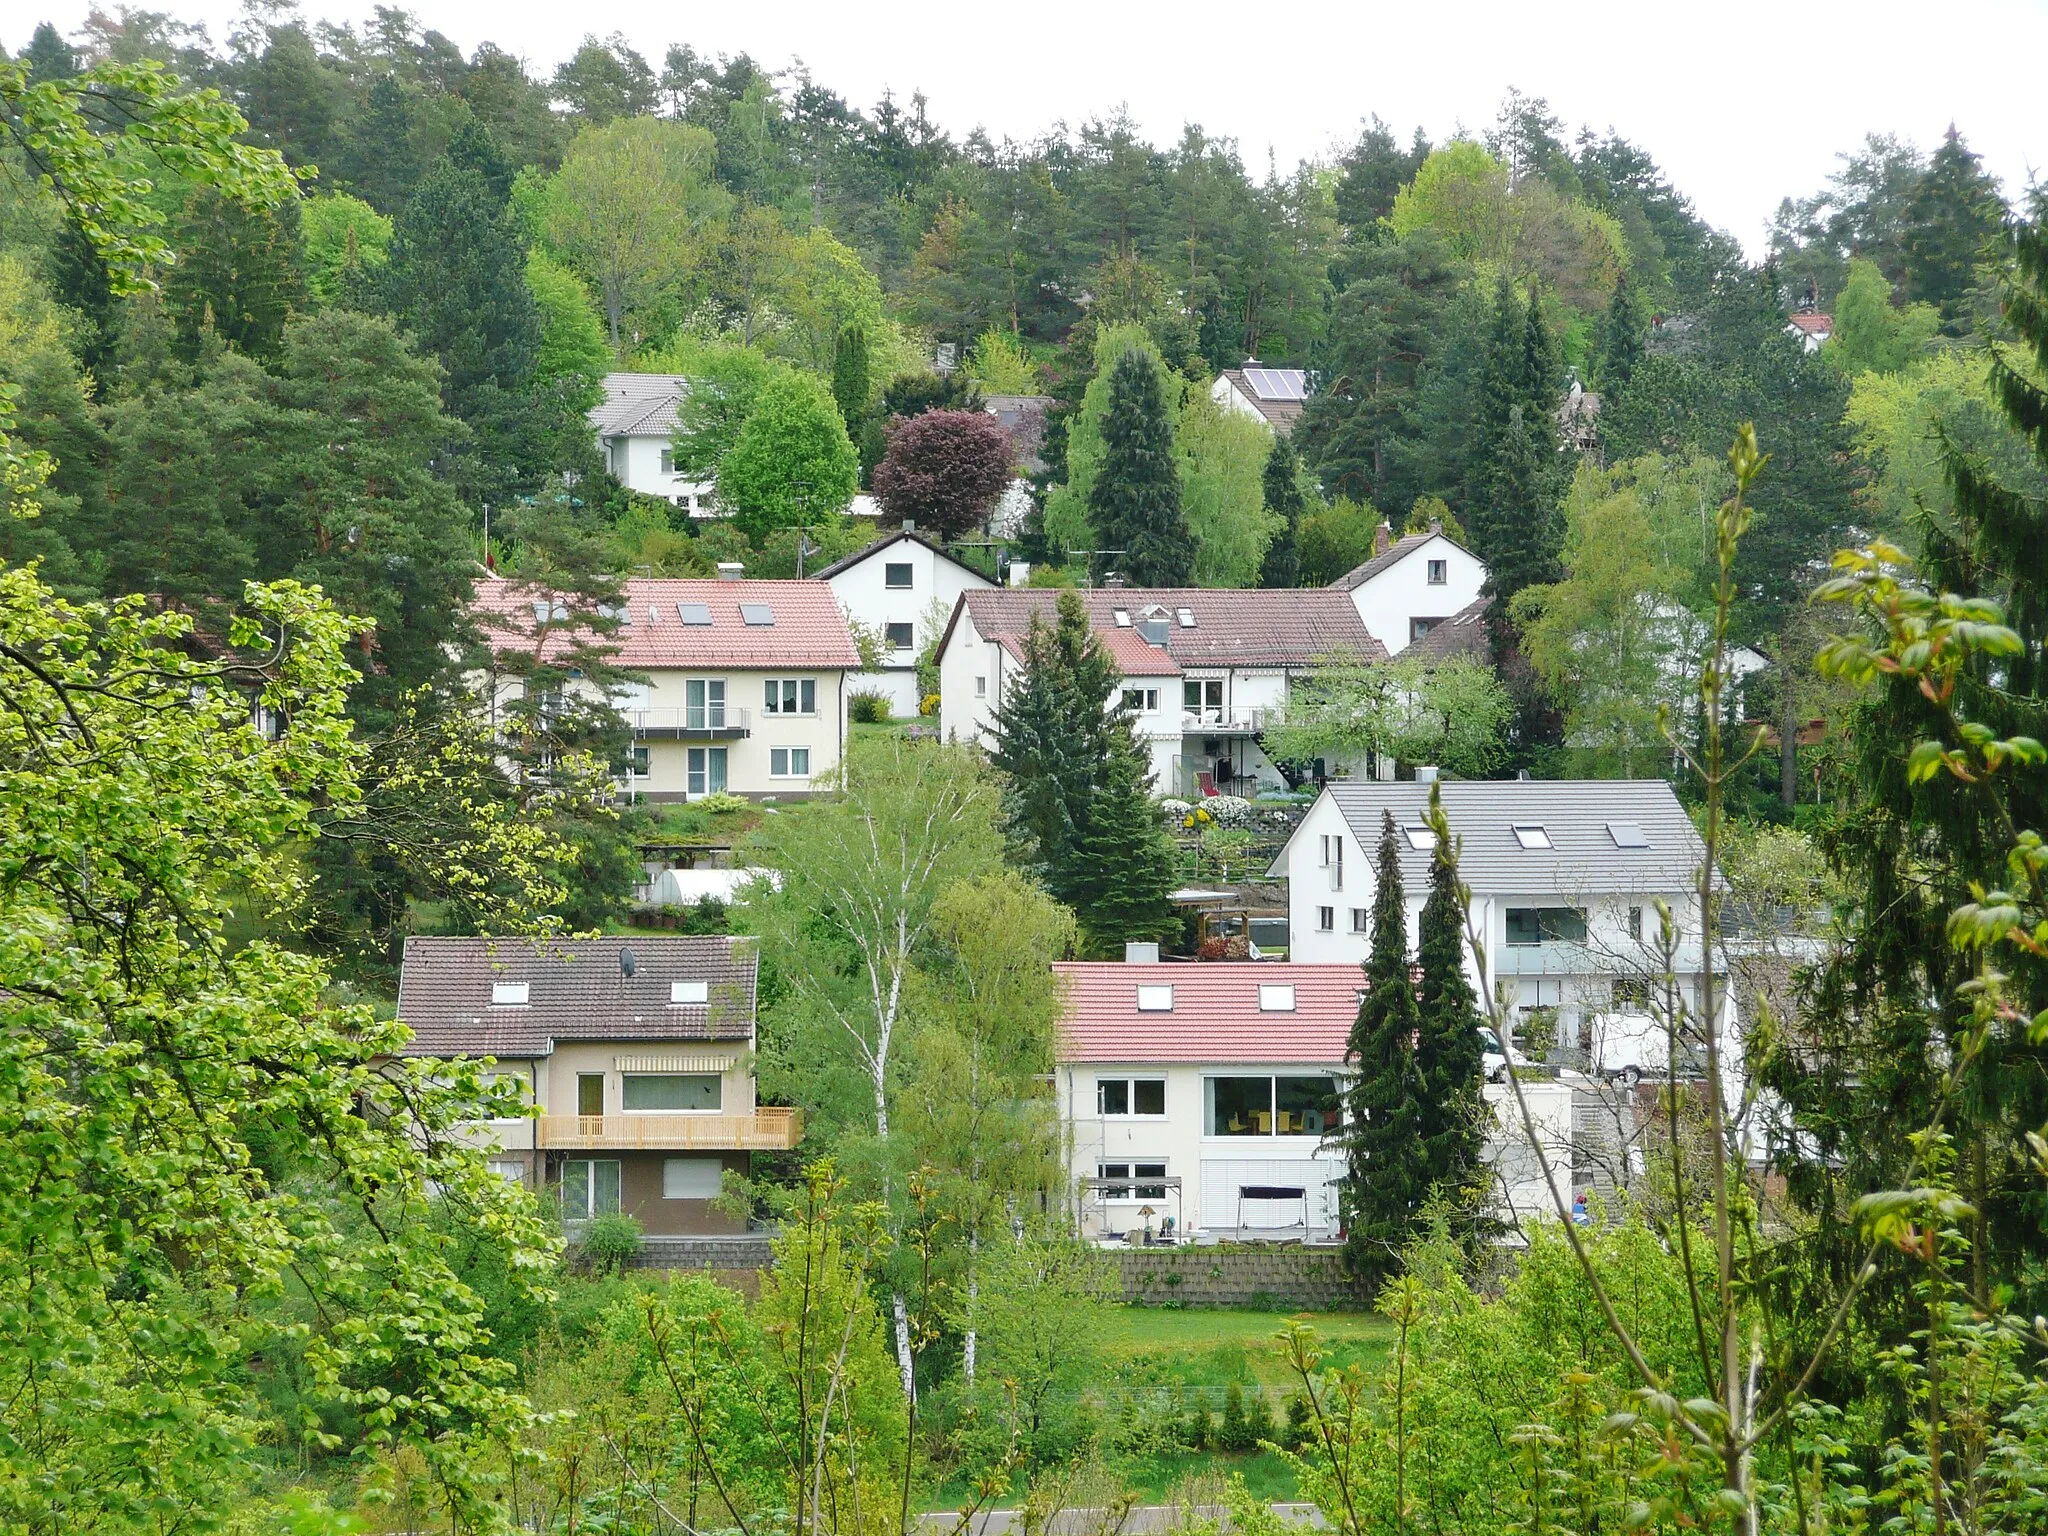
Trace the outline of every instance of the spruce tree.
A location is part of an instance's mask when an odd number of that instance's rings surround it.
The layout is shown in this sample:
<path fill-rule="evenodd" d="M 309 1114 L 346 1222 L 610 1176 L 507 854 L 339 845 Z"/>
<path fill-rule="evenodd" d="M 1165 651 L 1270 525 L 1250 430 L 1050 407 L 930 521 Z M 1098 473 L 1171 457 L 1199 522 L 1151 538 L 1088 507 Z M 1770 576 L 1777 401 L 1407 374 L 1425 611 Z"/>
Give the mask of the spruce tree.
<path fill-rule="evenodd" d="M 1603 407 L 1622 392 L 1645 356 L 1644 341 L 1647 323 L 1634 287 L 1624 272 L 1617 280 L 1616 288 L 1599 326 L 1596 341 L 1596 367 L 1593 382 L 1603 394 Z"/>
<path fill-rule="evenodd" d="M 1366 967 L 1367 986 L 1347 1045 L 1347 1060 L 1357 1075 L 1346 1095 L 1342 1140 L 1348 1164 L 1342 1199 L 1346 1228 L 1346 1262 L 1351 1271 L 1373 1285 L 1395 1271 L 1414 1230 L 1431 1181 L 1423 1147 L 1426 1087 L 1419 1068 L 1417 1045 L 1420 1019 L 1408 952 L 1406 907 L 1400 868 L 1401 835 L 1390 812 L 1385 813 L 1376 861 L 1370 955 Z"/>
<path fill-rule="evenodd" d="M 1464 912 L 1454 853 L 1440 838 L 1432 856 L 1430 893 L 1422 909 L 1418 923 L 1419 1010 L 1418 1069 L 1423 1086 L 1421 1136 L 1430 1187 L 1455 1193 L 1470 1190 L 1479 1173 L 1483 1151 L 1483 1050 L 1477 1001 L 1465 964 Z"/>
<path fill-rule="evenodd" d="M 1282 518 L 1263 557 L 1259 585 L 1268 588 L 1292 588 L 1299 584 L 1300 566 L 1299 529 L 1306 502 L 1298 480 L 1298 461 L 1288 436 L 1277 434 L 1263 471 L 1263 496 L 1266 509 Z"/>
<path fill-rule="evenodd" d="M 1088 498 L 1091 527 L 1102 547 L 1124 551 L 1115 563 L 1133 586 L 1176 587 L 1190 584 L 1195 550 L 1182 511 L 1178 471 L 1159 372 L 1143 352 L 1133 347 L 1117 359 L 1111 374 L 1109 403 L 1102 422 L 1104 457 Z"/>
<path fill-rule="evenodd" d="M 1179 927 L 1170 897 L 1176 883 L 1174 849 L 1149 792 L 1147 762 L 1126 725 L 1119 723 L 1109 734 L 1109 751 L 1098 776 L 1074 850 L 1072 903 L 1087 949 L 1101 957 L 1120 957 L 1127 942 L 1157 940 Z"/>
<path fill-rule="evenodd" d="M 1932 155 L 1905 210 L 1906 227 L 1901 238 L 1906 298 L 1938 305 L 1946 331 L 1960 335 L 1968 330 L 1968 296 L 1976 281 L 1976 271 L 2003 227 L 2008 214 L 1995 180 L 1982 171 L 1979 157 L 1968 149 L 1952 124 L 1941 147 Z"/>
<path fill-rule="evenodd" d="M 857 324 L 849 324 L 841 328 L 836 341 L 831 378 L 831 391 L 851 438 L 858 443 L 867 415 L 870 390 L 870 349 L 866 332 Z"/>

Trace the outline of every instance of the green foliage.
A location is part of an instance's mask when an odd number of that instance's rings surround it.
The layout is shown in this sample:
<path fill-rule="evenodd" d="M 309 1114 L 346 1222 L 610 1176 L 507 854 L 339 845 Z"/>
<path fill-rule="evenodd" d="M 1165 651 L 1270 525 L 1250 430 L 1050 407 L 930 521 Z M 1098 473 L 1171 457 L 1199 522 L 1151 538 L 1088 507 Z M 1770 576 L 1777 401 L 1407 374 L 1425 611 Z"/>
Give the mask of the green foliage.
<path fill-rule="evenodd" d="M 1246 414 L 1225 410 L 1201 390 L 1187 385 L 1173 428 L 1174 450 L 1178 459 L 1182 516 L 1194 549 L 1192 585 L 1235 588 L 1258 584 L 1264 556 L 1279 520 L 1266 510 L 1264 477 L 1274 438 L 1269 429 Z"/>
<path fill-rule="evenodd" d="M 640 1251 L 642 1231 L 640 1223 L 632 1217 L 621 1212 L 608 1212 L 594 1216 L 586 1223 L 578 1237 L 575 1248 L 575 1258 L 580 1265 L 600 1277 L 620 1272 L 632 1262 Z"/>
<path fill-rule="evenodd" d="M 867 416 L 872 387 L 870 376 L 870 347 L 866 333 L 855 324 L 842 327 L 836 342 L 831 370 L 831 391 L 849 435 L 857 435 Z"/>
<path fill-rule="evenodd" d="M 1340 498 L 1328 505 L 1312 509 L 1302 521 L 1300 543 L 1300 581 L 1305 586 L 1328 585 L 1372 557 L 1375 531 L 1382 519 L 1375 507 Z"/>
<path fill-rule="evenodd" d="M 1029 1231 L 1019 1240 L 1001 1240 L 983 1262 L 981 1296 L 976 1311 L 990 1379 L 1003 1383 L 1002 1393 L 991 1393 L 990 1412 L 1008 1417 L 1027 1461 L 1039 1465 L 1066 1459 L 1077 1450 L 1075 1400 L 1080 1388 L 1100 1376 L 1106 1307 L 1117 1294 L 1114 1264 L 1099 1251 L 1055 1233 Z"/>
<path fill-rule="evenodd" d="M 1410 656 L 1369 664 L 1347 654 L 1328 657 L 1295 684 L 1284 711 L 1266 729 L 1267 750 L 1279 760 L 1304 763 L 1319 758 L 1335 763 L 1361 764 L 1372 753 L 1405 763 L 1434 765 L 1457 777 L 1483 777 L 1499 764 L 1511 710 L 1508 697 L 1491 668 L 1469 656 L 1455 655 L 1436 661 Z"/>
<path fill-rule="evenodd" d="M 1341 1141 L 1348 1165 L 1342 1189 L 1347 1268 L 1374 1287 L 1396 1270 L 1401 1253 L 1412 1240 L 1429 1189 L 1430 1173 L 1424 1142 L 1427 1094 L 1433 1085 L 1423 1081 L 1416 1043 L 1421 1022 L 1409 958 L 1408 921 L 1400 868 L 1402 836 L 1390 812 L 1385 812 L 1374 866 L 1370 953 L 1365 969 L 1365 989 L 1347 1042 L 1346 1059 L 1358 1073 L 1346 1090 Z"/>
<path fill-rule="evenodd" d="M 1290 588 L 1300 584 L 1300 526 L 1307 504 L 1301 486 L 1298 462 L 1288 436 L 1275 434 L 1262 474 L 1262 493 L 1266 511 L 1277 522 L 1260 566 L 1259 585 L 1265 587 Z"/>
<path fill-rule="evenodd" d="M 1431 1191 L 1437 1197 L 1474 1205 L 1481 1201 L 1486 1178 L 1482 1161 L 1488 1114 L 1482 1093 L 1483 1061 L 1479 1007 L 1466 966 L 1465 900 L 1450 847 L 1440 845 L 1432 857 L 1430 891 L 1419 916 L 1417 958 L 1419 972 L 1416 1065 L 1422 1088 L 1420 1137 Z"/>
<path fill-rule="evenodd" d="M 1011 332 L 992 327 L 982 332 L 968 353 L 965 368 L 983 393 L 993 395 L 1027 395 L 1039 392 L 1038 370 L 1030 355 Z"/>
<path fill-rule="evenodd" d="M 1470 521 L 1476 551 L 1489 565 L 1488 589 L 1503 611 L 1524 587 L 1555 580 L 1563 530 L 1557 507 L 1557 443 L 1554 411 L 1560 388 L 1555 344 L 1534 291 L 1527 306 L 1504 279 L 1496 292 L 1494 325 L 1489 338 L 1479 429 L 1484 440 L 1483 492 Z"/>
<path fill-rule="evenodd" d="M 387 262 L 394 225 L 363 201 L 342 192 L 309 198 L 301 206 L 300 227 L 304 256 L 306 290 L 314 300 L 325 305 L 372 293 Z"/>
<path fill-rule="evenodd" d="M 1991 254 L 2008 216 L 1997 182 L 1982 170 L 1980 160 L 1951 125 L 1941 146 L 1932 154 L 1905 209 L 1905 229 L 1900 241 L 1905 295 L 1909 301 L 1937 306 L 1946 332 L 1959 335 L 1967 328 L 1967 295 L 1976 284 L 1978 267 Z"/>
<path fill-rule="evenodd" d="M 1852 379 L 1865 372 L 1895 373 L 1924 356 L 1940 325 L 1940 313 L 1930 304 L 1914 304 L 1897 311 L 1891 303 L 1891 287 L 1875 263 L 1858 259 L 1849 263 L 1849 280 L 1835 300 L 1832 335 L 1823 346 L 1821 355 Z"/>
<path fill-rule="evenodd" d="M 1149 789 L 1149 766 L 1124 731 L 1114 744 L 1096 782 L 1080 832 L 1067 899 L 1073 903 L 1090 950 L 1099 956 L 1119 956 L 1127 942 L 1159 939 L 1179 929 L 1180 917 L 1170 898 L 1177 881 L 1172 844 L 1156 814 Z"/>
<path fill-rule="evenodd" d="M 613 359 L 601 321 L 580 279 L 568 268 L 536 248 L 526 257 L 525 282 L 540 310 L 540 336 L 533 375 L 538 383 L 564 386 L 586 410 L 602 400 L 602 377 L 611 370 Z"/>
<path fill-rule="evenodd" d="M 198 188 L 189 197 L 175 227 L 180 260 L 164 277 L 164 299 L 188 355 L 199 351 L 204 333 L 249 356 L 270 357 L 278 350 L 287 318 L 301 299 L 299 205 L 295 199 L 272 208 L 250 208 L 208 188 Z"/>
<path fill-rule="evenodd" d="M 716 464 L 719 505 L 742 531 L 759 542 L 775 529 L 797 527 L 835 517 L 846 508 L 858 486 L 858 457 L 828 389 L 814 377 L 783 368 L 766 378 L 731 447 Z"/>
<path fill-rule="evenodd" d="M 1116 565 L 1136 587 L 1170 587 L 1191 585 L 1196 553 L 1182 506 L 1181 479 L 1173 453 L 1172 426 L 1163 397 L 1160 371 L 1139 349 L 1124 350 L 1111 369 L 1109 395 L 1102 421 L 1103 459 L 1087 500 L 1090 525 L 1106 548 L 1117 550 Z"/>
<path fill-rule="evenodd" d="M 854 691 L 848 695 L 848 717 L 850 722 L 858 724 L 887 724 L 892 717 L 890 702 L 886 695 L 869 691 Z"/>

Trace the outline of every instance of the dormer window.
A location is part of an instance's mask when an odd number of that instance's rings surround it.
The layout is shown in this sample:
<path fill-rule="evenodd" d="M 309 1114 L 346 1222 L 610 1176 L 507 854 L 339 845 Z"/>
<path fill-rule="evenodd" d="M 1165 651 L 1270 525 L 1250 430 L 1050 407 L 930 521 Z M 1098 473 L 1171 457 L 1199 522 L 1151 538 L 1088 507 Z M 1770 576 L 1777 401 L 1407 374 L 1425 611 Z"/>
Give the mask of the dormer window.
<path fill-rule="evenodd" d="M 524 981 L 493 983 L 491 1001 L 494 1007 L 528 1006 L 530 983 Z"/>
<path fill-rule="evenodd" d="M 1171 984 L 1163 985 L 1141 985 L 1136 988 L 1136 1004 L 1139 1012 L 1172 1012 L 1174 988 Z"/>
<path fill-rule="evenodd" d="M 1512 829 L 1518 845 L 1525 850 L 1548 850 L 1554 847 L 1547 829 L 1541 824 L 1515 824 Z"/>
<path fill-rule="evenodd" d="M 678 980 L 671 983 L 670 1000 L 672 1005 L 704 1004 L 708 1002 L 708 982 L 701 980 Z"/>
<path fill-rule="evenodd" d="M 1291 984 L 1261 985 L 1258 989 L 1258 1003 L 1260 1012 L 1294 1012 L 1296 1007 L 1295 987 Z"/>

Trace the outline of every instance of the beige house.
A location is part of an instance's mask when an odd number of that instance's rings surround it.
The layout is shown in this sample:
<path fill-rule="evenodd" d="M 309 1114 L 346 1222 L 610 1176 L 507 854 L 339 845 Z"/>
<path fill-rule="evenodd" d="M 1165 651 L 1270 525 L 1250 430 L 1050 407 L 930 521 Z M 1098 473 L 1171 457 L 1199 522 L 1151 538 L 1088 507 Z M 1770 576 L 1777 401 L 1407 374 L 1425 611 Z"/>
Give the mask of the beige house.
<path fill-rule="evenodd" d="M 654 1236 L 735 1232 L 744 1224 L 712 1206 L 726 1171 L 746 1172 L 750 1152 L 793 1148 L 802 1133 L 798 1111 L 757 1105 L 752 1065 L 758 956 L 750 940 L 730 937 L 645 937 L 568 940 L 412 937 L 405 944 L 397 1014 L 413 1033 L 407 1056 L 486 1059 L 518 1083 L 533 1116 L 480 1123 L 473 1132 L 502 1176 L 556 1192 L 566 1223 L 621 1210 Z"/>
<path fill-rule="evenodd" d="M 836 770 L 845 746 L 848 680 L 861 666 L 849 627 L 830 586 L 813 580 L 628 579 L 609 664 L 639 679 L 613 688 L 613 703 L 633 732 L 619 787 L 631 798 L 656 802 L 683 801 L 725 791 L 751 797 L 802 798 Z M 494 578 L 477 584 L 476 616 L 495 647 L 529 650 L 537 635 L 535 615 L 547 611 L 548 595 L 527 584 Z M 502 709 L 525 684 L 517 677 L 499 674 L 487 685 L 494 709 Z M 548 636 L 540 643 L 568 648 L 568 637 Z"/>

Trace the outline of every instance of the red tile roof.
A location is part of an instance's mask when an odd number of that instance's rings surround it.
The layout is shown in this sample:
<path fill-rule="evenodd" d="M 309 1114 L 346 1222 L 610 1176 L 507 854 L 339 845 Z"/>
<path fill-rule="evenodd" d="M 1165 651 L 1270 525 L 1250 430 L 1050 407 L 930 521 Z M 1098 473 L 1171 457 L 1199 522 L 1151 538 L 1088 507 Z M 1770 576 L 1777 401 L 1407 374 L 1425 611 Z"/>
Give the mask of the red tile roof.
<path fill-rule="evenodd" d="M 1348 595 L 1334 589 L 1101 588 L 1081 593 L 1095 633 L 1128 676 L 1174 676 L 1191 667 L 1311 666 L 1333 653 L 1349 652 L 1367 661 L 1385 659 L 1386 649 L 1367 631 Z M 942 642 L 942 650 L 961 611 L 969 614 L 981 638 L 999 643 L 1020 659 L 1022 641 L 1034 613 L 1049 625 L 1056 621 L 1057 592 L 1049 589 L 998 589 L 965 592 Z M 1148 607 L 1162 609 L 1170 627 L 1163 647 L 1150 644 L 1137 632 L 1136 621 Z M 1197 621 L 1187 628 L 1178 621 L 1182 608 Z M 1131 616 L 1130 627 L 1115 623 L 1117 609 Z"/>
<path fill-rule="evenodd" d="M 1810 312 L 1795 312 L 1789 316 L 1790 324 L 1805 334 L 1826 337 L 1832 333 L 1832 316 Z"/>
<path fill-rule="evenodd" d="M 1358 965 L 1270 962 L 1148 963 L 1059 963 L 1053 968 L 1067 990 L 1061 1060 L 1075 1062 L 1341 1065 L 1364 979 Z M 1293 985 L 1295 1004 L 1293 1012 L 1260 1011 L 1259 987 Z M 1172 986 L 1172 1011 L 1138 1011 L 1138 986 Z"/>
<path fill-rule="evenodd" d="M 627 670 L 716 667 L 762 670 L 784 668 L 857 669 L 860 662 L 844 617 L 830 586 L 815 581 L 633 578 L 623 583 L 627 621 L 606 643 L 618 648 L 610 663 Z M 478 581 L 474 614 L 491 644 L 529 649 L 536 629 L 535 604 L 546 596 L 540 588 L 512 579 Z M 683 603 L 702 604 L 710 611 L 710 625 L 684 625 L 678 607 Z M 764 606 L 773 615 L 772 625 L 746 624 L 740 605 Z M 568 646 L 567 632 L 548 639 L 547 652 L 552 656 Z"/>

